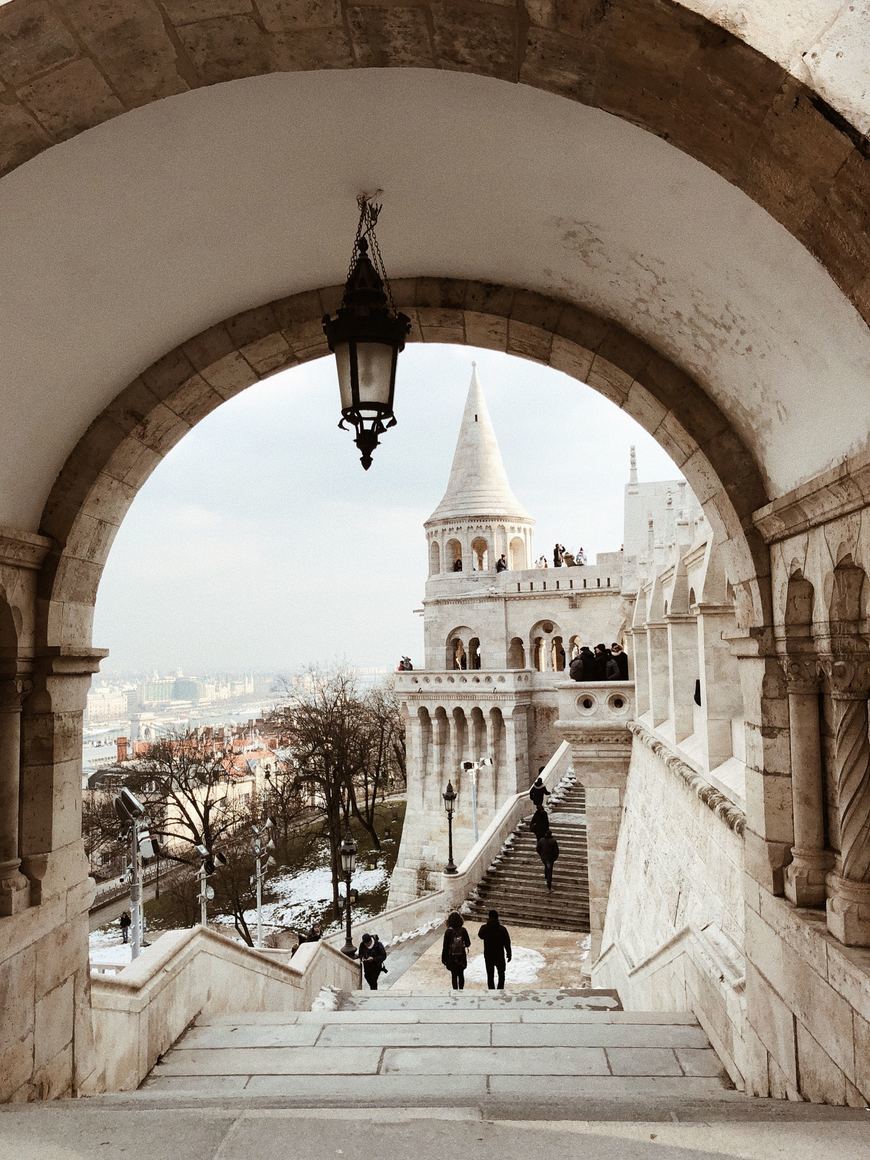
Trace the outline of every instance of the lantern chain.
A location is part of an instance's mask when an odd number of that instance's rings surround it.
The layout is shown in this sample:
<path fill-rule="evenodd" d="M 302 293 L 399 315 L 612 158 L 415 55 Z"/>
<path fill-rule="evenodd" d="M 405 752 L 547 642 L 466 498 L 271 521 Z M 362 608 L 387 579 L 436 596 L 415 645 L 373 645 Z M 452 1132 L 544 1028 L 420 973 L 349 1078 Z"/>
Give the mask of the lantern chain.
<path fill-rule="evenodd" d="M 366 195 L 360 194 L 357 199 L 360 215 L 354 241 L 345 286 L 349 284 L 351 276 L 359 256 L 361 239 L 365 237 L 370 246 L 372 262 L 384 285 L 389 307 L 394 315 L 397 311 L 375 231 L 375 227 L 382 208 L 381 204 L 370 200 Z"/>

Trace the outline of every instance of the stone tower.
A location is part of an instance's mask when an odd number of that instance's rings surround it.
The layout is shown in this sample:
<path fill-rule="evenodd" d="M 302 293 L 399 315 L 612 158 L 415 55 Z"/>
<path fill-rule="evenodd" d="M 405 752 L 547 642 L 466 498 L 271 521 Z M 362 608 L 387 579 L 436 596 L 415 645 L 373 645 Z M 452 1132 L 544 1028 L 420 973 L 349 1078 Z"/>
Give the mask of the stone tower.
<path fill-rule="evenodd" d="M 480 833 L 507 798 L 527 788 L 560 742 L 555 730 L 558 683 L 564 681 L 571 651 L 581 644 L 614 639 L 624 623 L 620 552 L 599 556 L 595 565 L 541 571 L 531 566 L 533 521 L 511 489 L 477 372 L 474 367 L 446 491 L 425 525 L 429 564 L 424 601 L 425 668 L 396 675 L 396 686 L 406 721 L 408 808 L 399 856 L 391 883 L 390 906 L 404 903 L 437 884 L 446 854 L 443 792 L 449 779 L 460 794 L 454 826 L 454 850 L 459 861 L 473 844 L 474 826 L 465 762 L 491 761 L 478 775 L 475 795 Z M 507 568 L 496 568 L 503 554 Z"/>

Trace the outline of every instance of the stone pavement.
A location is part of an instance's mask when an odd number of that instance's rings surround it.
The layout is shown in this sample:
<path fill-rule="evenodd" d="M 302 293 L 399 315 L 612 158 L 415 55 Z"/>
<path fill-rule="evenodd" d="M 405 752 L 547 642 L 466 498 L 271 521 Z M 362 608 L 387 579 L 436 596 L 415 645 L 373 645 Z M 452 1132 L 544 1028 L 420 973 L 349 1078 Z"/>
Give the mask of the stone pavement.
<path fill-rule="evenodd" d="M 237 1014 L 201 1020 L 163 1057 L 143 1085 L 143 1093 L 204 1093 L 231 1096 L 276 1096 L 288 1101 L 344 1104 L 364 1100 L 397 1104 L 438 1100 L 457 1105 L 491 1097 L 527 1097 L 534 1089 L 562 1099 L 651 1095 L 676 1099 L 728 1099 L 731 1087 L 705 1035 L 691 1014 L 651 1014 L 622 1012 L 616 992 L 581 990 L 433 994 L 359 991 L 340 996 L 340 1010 Z"/>
<path fill-rule="evenodd" d="M 535 1148 L 555 1157 L 581 1157 L 585 1160 L 722 1160 L 725 1156 L 750 1160 L 818 1160 L 820 1155 L 835 1154 L 838 1160 L 866 1160 L 867 1116 L 863 1110 L 761 1101 L 719 1105 L 718 1113 L 706 1105 L 683 1104 L 678 1115 L 633 1105 L 630 1112 L 645 1111 L 648 1118 L 631 1123 L 592 1103 L 583 1119 L 573 1120 L 534 1117 L 540 1108 L 514 1101 L 483 1113 L 475 1107 L 300 1110 L 229 1105 L 225 1099 L 213 1106 L 120 1102 L 105 1098 L 41 1105 L 11 1105 L 0 1108 L 0 1160 L 85 1160 L 136 1157 L 158 1160 L 286 1160 L 301 1153 L 308 1160 L 440 1160 L 453 1155 L 472 1160 L 527 1160 Z"/>
<path fill-rule="evenodd" d="M 515 956 L 506 971 L 506 987 L 509 992 L 518 985 L 525 987 L 533 986 L 542 988 L 577 987 L 581 985 L 586 950 L 589 944 L 589 935 L 570 931 L 517 926 L 507 923 Z M 441 927 L 429 946 L 389 989 L 395 991 L 425 990 L 430 991 L 450 991 L 450 977 L 440 960 L 444 927 Z M 469 967 L 466 973 L 466 991 L 485 990 L 487 986 L 482 951 L 482 943 L 477 934 L 481 924 L 479 920 L 465 920 L 472 942 L 469 954 Z M 391 968 L 389 957 L 386 965 Z"/>

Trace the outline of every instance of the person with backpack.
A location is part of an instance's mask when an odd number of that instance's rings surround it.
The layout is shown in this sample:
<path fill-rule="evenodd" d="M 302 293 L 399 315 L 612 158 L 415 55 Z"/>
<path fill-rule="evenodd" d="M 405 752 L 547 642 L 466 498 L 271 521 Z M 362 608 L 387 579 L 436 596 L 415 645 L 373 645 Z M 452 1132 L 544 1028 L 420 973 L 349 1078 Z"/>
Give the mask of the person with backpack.
<path fill-rule="evenodd" d="M 551 796 L 544 784 L 543 779 L 540 775 L 529 790 L 529 796 L 531 800 L 536 807 L 542 806 L 544 801 L 545 796 Z"/>
<path fill-rule="evenodd" d="M 387 950 L 377 934 L 372 934 L 373 946 L 372 948 L 374 957 L 378 963 L 380 968 L 380 973 L 388 973 L 388 969 L 385 967 L 384 963 L 387 956 Z"/>
<path fill-rule="evenodd" d="M 451 985 L 453 989 L 464 990 L 464 973 L 467 966 L 467 949 L 470 945 L 470 938 L 464 924 L 462 916 L 457 912 L 451 912 L 446 921 L 446 928 L 443 941 L 441 958 L 442 964 L 451 972 Z"/>
<path fill-rule="evenodd" d="M 551 892 L 553 874 L 555 863 L 559 856 L 559 847 L 555 836 L 549 830 L 539 838 L 537 844 L 537 852 L 543 864 L 547 889 Z"/>
<path fill-rule="evenodd" d="M 496 989 L 495 979 L 496 971 L 498 978 L 497 989 L 504 989 L 506 962 L 510 962 L 512 957 L 511 939 L 508 930 L 500 923 L 497 910 L 491 909 L 489 913 L 488 921 L 480 927 L 478 937 L 484 941 L 484 958 L 487 976 L 488 989 Z"/>
<path fill-rule="evenodd" d="M 529 826 L 535 835 L 537 843 L 550 831 L 549 815 L 542 805 L 538 804 L 534 814 L 529 822 Z"/>

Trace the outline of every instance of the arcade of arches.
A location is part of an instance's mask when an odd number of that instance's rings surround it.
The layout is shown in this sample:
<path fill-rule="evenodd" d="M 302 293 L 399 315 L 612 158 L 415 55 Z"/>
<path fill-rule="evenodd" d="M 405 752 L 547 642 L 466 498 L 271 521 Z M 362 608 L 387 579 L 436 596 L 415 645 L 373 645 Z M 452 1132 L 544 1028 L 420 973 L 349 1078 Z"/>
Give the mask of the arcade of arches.
<path fill-rule="evenodd" d="M 0 331 L 7 356 L 0 393 L 5 448 L 0 470 L 0 966 L 2 1098 L 41 1098 L 83 1090 L 97 1070 L 90 1030 L 87 917 L 92 891 L 80 836 L 81 721 L 88 685 L 104 654 L 90 638 L 100 571 L 128 506 L 156 464 L 200 418 L 259 379 L 326 353 L 319 319 L 335 306 L 347 255 L 346 204 L 360 188 L 387 188 L 384 247 L 398 305 L 412 317 L 414 341 L 461 343 L 506 351 L 555 367 L 601 392 L 653 434 L 684 473 L 710 521 L 731 587 L 736 627 L 727 640 L 739 679 L 744 726 L 745 822 L 721 837 L 740 867 L 745 937 L 725 1022 L 709 1031 L 749 1092 L 850 1103 L 870 1098 L 870 731 L 870 483 L 865 109 L 838 41 L 850 26 L 849 5 L 837 5 L 837 19 L 798 21 L 787 44 L 757 4 L 741 4 L 746 40 L 735 36 L 725 0 L 715 21 L 669 0 L 616 0 L 563 11 L 558 4 L 355 6 L 242 1 L 210 20 L 194 0 L 13 0 L 0 8 L 0 207 L 10 240 Z M 420 717 L 420 735 L 439 754 L 475 729 L 494 748 L 509 746 L 512 722 L 498 710 L 460 715 L 434 703 Z M 524 532 L 464 544 L 446 531 L 429 545 L 429 572 L 492 567 L 492 549 L 528 554 Z M 542 627 L 534 637 L 512 640 L 509 665 L 559 669 L 565 647 Z M 633 735 L 629 783 L 609 788 L 615 819 L 662 737 Z M 638 637 L 670 639 L 650 600 Z M 567 721 L 577 764 L 596 736 Z M 686 916 L 685 988 L 690 989 L 695 916 Z M 644 1001 L 668 1007 L 653 971 Z M 406 142 L 395 142 L 394 108 L 402 108 Z"/>

